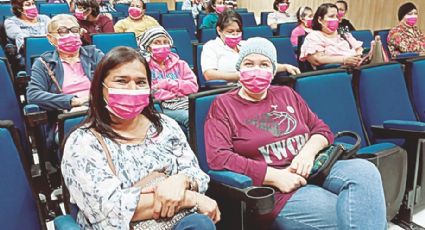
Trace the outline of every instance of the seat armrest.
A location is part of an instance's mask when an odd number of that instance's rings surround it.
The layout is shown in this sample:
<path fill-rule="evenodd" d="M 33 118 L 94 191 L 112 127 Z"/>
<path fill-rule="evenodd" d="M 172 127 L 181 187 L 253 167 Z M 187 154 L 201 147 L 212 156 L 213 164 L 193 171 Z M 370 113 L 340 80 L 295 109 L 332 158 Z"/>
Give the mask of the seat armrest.
<path fill-rule="evenodd" d="M 403 127 L 399 125 L 395 125 L 395 126 L 387 124 L 387 128 L 386 128 L 382 125 L 375 125 L 371 126 L 371 129 L 376 139 L 392 139 L 396 138 L 411 139 L 418 139 L 425 138 L 425 131 L 419 131 L 406 128 L 409 126 L 407 126 Z"/>
<path fill-rule="evenodd" d="M 56 230 L 78 230 L 82 229 L 80 227 L 70 215 L 61 215 L 63 216 L 59 216 L 54 219 L 54 225 Z"/>
<path fill-rule="evenodd" d="M 207 172 L 211 179 L 219 183 L 225 184 L 236 188 L 243 189 L 252 186 L 252 179 L 249 177 L 244 175 L 229 171 L 222 170 L 218 171 L 219 170 L 211 170 Z"/>
<path fill-rule="evenodd" d="M 250 212 L 262 215 L 269 213 L 273 210 L 274 206 L 274 189 L 270 187 L 262 187 L 252 186 L 252 180 L 250 177 L 240 174 L 224 170 L 220 171 L 210 170 L 208 173 L 212 179 L 211 183 L 210 190 L 214 194 L 219 194 L 219 196 L 223 196 L 225 194 L 226 198 L 233 200 L 237 200 L 245 202 Z"/>
<path fill-rule="evenodd" d="M 425 130 L 425 123 L 423 122 L 413 121 L 395 120 L 388 120 L 383 122 L 383 128 L 392 129 L 410 130 L 413 131 L 420 131 L 424 132 Z"/>
<path fill-rule="evenodd" d="M 415 57 L 419 56 L 419 53 L 413 52 L 408 52 L 406 53 L 401 53 L 395 57 L 395 60 L 406 59 Z"/>
<path fill-rule="evenodd" d="M 208 88 L 212 89 L 217 88 L 221 88 L 227 86 L 228 82 L 225 80 L 209 80 L 205 82 L 205 86 Z"/>
<path fill-rule="evenodd" d="M 34 127 L 42 124 L 46 124 L 48 121 L 47 112 L 41 109 L 40 108 L 40 107 L 34 104 L 28 104 L 30 105 L 26 105 L 23 109 L 26 120 L 30 126 L 30 127 Z"/>

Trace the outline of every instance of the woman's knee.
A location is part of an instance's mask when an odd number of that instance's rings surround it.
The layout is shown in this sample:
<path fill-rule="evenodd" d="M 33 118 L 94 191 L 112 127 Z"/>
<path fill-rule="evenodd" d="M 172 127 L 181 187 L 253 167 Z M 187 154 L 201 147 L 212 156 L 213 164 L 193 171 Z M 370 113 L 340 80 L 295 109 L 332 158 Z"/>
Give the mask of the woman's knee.
<path fill-rule="evenodd" d="M 355 181 L 363 180 L 367 180 L 371 182 L 381 183 L 381 177 L 380 173 L 377 168 L 374 164 L 366 160 L 362 159 L 352 159 L 350 160 L 338 161 L 338 163 L 341 163 L 341 170 L 345 171 L 346 176 L 352 180 Z"/>

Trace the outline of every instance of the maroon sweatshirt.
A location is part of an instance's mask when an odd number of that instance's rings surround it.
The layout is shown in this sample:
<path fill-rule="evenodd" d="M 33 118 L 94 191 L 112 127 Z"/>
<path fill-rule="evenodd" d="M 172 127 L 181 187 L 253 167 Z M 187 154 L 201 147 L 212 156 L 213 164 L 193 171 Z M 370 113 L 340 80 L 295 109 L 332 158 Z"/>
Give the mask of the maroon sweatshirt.
<path fill-rule="evenodd" d="M 239 88 L 225 94 L 218 96 L 212 104 L 205 123 L 205 139 L 207 160 L 210 168 L 216 170 L 228 170 L 248 176 L 253 179 L 253 186 L 262 186 L 265 178 L 267 166 L 281 169 L 289 166 L 296 155 L 313 134 L 321 134 L 331 143 L 333 143 L 333 135 L 328 126 L 313 113 L 303 99 L 291 88 L 284 86 L 271 86 L 265 99 L 258 102 L 247 101 L 238 95 Z M 271 214 L 260 219 L 271 221 L 274 219 L 294 192 L 288 193 L 275 192 L 275 208 Z"/>
<path fill-rule="evenodd" d="M 83 45 L 88 45 L 92 43 L 91 39 L 91 35 L 93 34 L 102 33 L 113 33 L 114 31 L 113 23 L 111 19 L 107 16 L 100 14 L 98 17 L 97 21 L 93 22 L 92 22 L 85 20 L 78 20 L 78 22 L 81 28 L 84 28 L 87 32 L 82 34 L 82 39 Z"/>

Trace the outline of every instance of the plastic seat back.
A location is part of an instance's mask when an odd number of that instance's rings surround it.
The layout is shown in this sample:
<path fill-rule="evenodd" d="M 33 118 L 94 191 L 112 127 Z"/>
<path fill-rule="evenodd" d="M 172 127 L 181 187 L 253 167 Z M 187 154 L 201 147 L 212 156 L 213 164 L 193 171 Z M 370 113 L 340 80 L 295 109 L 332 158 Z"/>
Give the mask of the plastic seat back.
<path fill-rule="evenodd" d="M 418 114 L 419 118 L 422 122 L 425 122 L 425 77 L 423 73 L 425 69 L 425 58 L 421 58 L 413 59 L 407 61 L 406 66 L 406 77 L 408 84 L 409 91 L 411 96 L 411 100 L 415 108 L 416 113 Z"/>
<path fill-rule="evenodd" d="M 281 63 L 290 64 L 294 66 L 299 66 L 294 50 L 290 41 L 290 38 L 286 37 L 272 37 L 268 39 L 273 43 L 276 48 L 277 52 L 277 59 L 278 63 Z"/>
<path fill-rule="evenodd" d="M 0 20 L 3 20 L 8 17 L 13 16 L 11 4 L 0 4 Z"/>
<path fill-rule="evenodd" d="M 313 112 L 315 112 L 331 129 L 335 133 L 342 131 L 349 130 L 354 131 L 360 135 L 362 139 L 362 146 L 366 146 L 366 140 L 360 118 L 358 113 L 354 95 L 352 90 L 351 77 L 345 70 L 326 70 L 322 71 L 317 71 L 297 76 L 296 80 L 295 89 L 307 103 Z"/>
<path fill-rule="evenodd" d="M 146 11 L 158 11 L 162 14 L 168 13 L 168 6 L 166 2 L 147 2 L 146 5 Z"/>
<path fill-rule="evenodd" d="M 0 162 L 1 162 L 0 171 L 1 175 L 0 180 L 1 189 L 0 190 L 0 199 L 1 207 L 0 214 L 0 229 L 17 229 L 40 230 L 42 224 L 39 211 L 37 205 L 35 198 L 34 200 L 35 195 L 32 190 L 25 171 L 20 159 L 20 155 L 11 134 L 7 128 L 0 128 L 0 143 L 1 147 Z"/>
<path fill-rule="evenodd" d="M 114 7 L 117 12 L 121 12 L 123 15 L 128 16 L 128 12 L 129 4 L 119 3 L 117 5 L 116 3 Z M 147 9 L 146 11 L 148 11 Z"/>
<path fill-rule="evenodd" d="M 255 26 L 251 27 L 244 27 L 243 30 L 243 39 L 246 40 L 252 37 L 259 37 L 268 38 L 273 36 L 273 33 L 270 27 L 266 26 Z"/>
<path fill-rule="evenodd" d="M 369 30 L 354 30 L 356 31 L 351 31 L 351 33 L 356 40 L 363 42 L 363 48 L 370 49 L 371 40 L 372 42 L 374 39 L 372 32 Z"/>
<path fill-rule="evenodd" d="M 267 19 L 269 14 L 273 12 L 261 12 L 260 17 L 261 21 L 261 25 L 265 25 L 265 26 L 269 25 L 267 23 Z"/>
<path fill-rule="evenodd" d="M 176 1 L 175 4 L 175 10 L 182 10 L 183 2 L 181 1 Z"/>
<path fill-rule="evenodd" d="M 295 29 L 296 26 L 297 28 L 298 23 L 296 22 L 291 22 L 287 23 L 284 23 L 278 24 L 277 29 L 277 34 L 278 36 L 289 37 L 291 36 L 293 29 Z"/>
<path fill-rule="evenodd" d="M 192 40 L 197 40 L 195 33 L 196 28 L 194 20 L 192 14 L 188 13 L 183 13 L 181 14 L 161 14 L 161 24 L 166 30 L 175 29 L 186 29 L 189 33 L 191 41 Z"/>
<path fill-rule="evenodd" d="M 210 106 L 214 100 L 218 95 L 223 93 L 229 91 L 229 88 L 222 89 L 217 89 L 198 93 L 189 95 L 189 121 L 190 143 L 192 148 L 197 155 L 201 167 L 203 171 L 207 172 L 209 171 L 209 167 L 207 163 L 204 136 L 204 126 L 205 120 L 209 110 Z"/>
<path fill-rule="evenodd" d="M 242 23 L 244 27 L 250 27 L 257 26 L 257 22 L 256 22 L 254 13 L 250 12 L 245 12 L 247 13 L 239 13 L 242 19 Z"/>
<path fill-rule="evenodd" d="M 374 138 L 370 127 L 373 125 L 382 125 L 385 120 L 397 120 L 416 121 L 416 119 L 408 93 L 402 70 L 402 66 L 398 63 L 391 62 L 383 64 L 362 66 L 355 70 L 353 76 L 356 89 L 356 95 L 366 129 L 369 137 Z"/>
<path fill-rule="evenodd" d="M 53 15 L 60 14 L 66 14 L 70 13 L 69 7 L 67 3 L 53 3 L 55 4 L 49 3 L 41 3 L 39 7 L 40 14 L 50 15 L 55 14 Z"/>
<path fill-rule="evenodd" d="M 191 67 L 193 67 L 194 63 L 193 56 L 193 49 L 190 37 L 188 31 L 184 29 L 173 29 L 171 30 L 167 30 L 172 38 L 173 38 L 174 44 L 175 49 L 176 48 L 177 52 L 181 59 L 186 61 L 189 65 Z"/>
<path fill-rule="evenodd" d="M 159 22 L 160 22 L 161 15 L 159 11 L 146 11 L 145 14 L 150 16 L 152 17 Z"/>
<path fill-rule="evenodd" d="M 204 29 L 200 29 L 198 32 L 198 36 L 200 44 L 201 43 L 205 43 L 216 38 L 217 37 L 216 28 L 208 28 Z"/>
<path fill-rule="evenodd" d="M 25 69 L 28 76 L 31 76 L 32 61 L 36 58 L 40 56 L 45 52 L 48 51 L 52 51 L 56 49 L 49 43 L 47 37 L 26 37 L 25 40 Z"/>
<path fill-rule="evenodd" d="M 126 46 L 137 49 L 138 47 L 135 35 L 133 32 L 125 32 L 121 33 L 113 33 L 93 34 L 92 37 L 92 41 L 95 46 L 99 49 L 106 54 L 108 52 L 115 47 L 120 46 Z"/>

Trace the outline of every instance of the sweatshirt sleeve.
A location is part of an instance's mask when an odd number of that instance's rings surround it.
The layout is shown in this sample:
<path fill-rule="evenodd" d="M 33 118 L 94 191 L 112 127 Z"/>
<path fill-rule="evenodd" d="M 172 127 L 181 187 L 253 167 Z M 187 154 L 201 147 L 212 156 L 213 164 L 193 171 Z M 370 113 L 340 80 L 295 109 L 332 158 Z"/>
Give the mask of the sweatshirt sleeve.
<path fill-rule="evenodd" d="M 306 124 L 310 131 L 310 136 L 314 135 L 315 134 L 319 134 L 323 136 L 327 139 L 329 144 L 333 143 L 334 139 L 333 133 L 332 132 L 327 124 L 322 120 L 313 112 L 311 110 L 307 104 L 301 96 L 293 90 L 291 89 L 292 93 L 294 94 L 295 98 L 297 101 L 298 108 L 303 117 Z"/>
<path fill-rule="evenodd" d="M 253 180 L 253 185 L 260 186 L 263 184 L 267 168 L 266 162 L 257 161 L 243 156 L 235 152 L 233 148 L 232 137 L 234 134 L 231 127 L 230 118 L 224 110 L 225 106 L 218 97 L 213 103 L 207 116 L 205 124 L 205 141 L 207 162 L 210 168 L 214 170 L 228 170 L 248 176 Z"/>
<path fill-rule="evenodd" d="M 195 93 L 198 91 L 198 87 L 197 80 L 196 76 L 190 68 L 186 61 L 180 60 L 180 64 L 179 62 L 181 73 L 180 71 L 181 76 L 180 77 L 177 81 L 177 89 L 176 87 L 177 93 L 176 91 L 177 96 L 185 96 L 190 94 Z"/>

